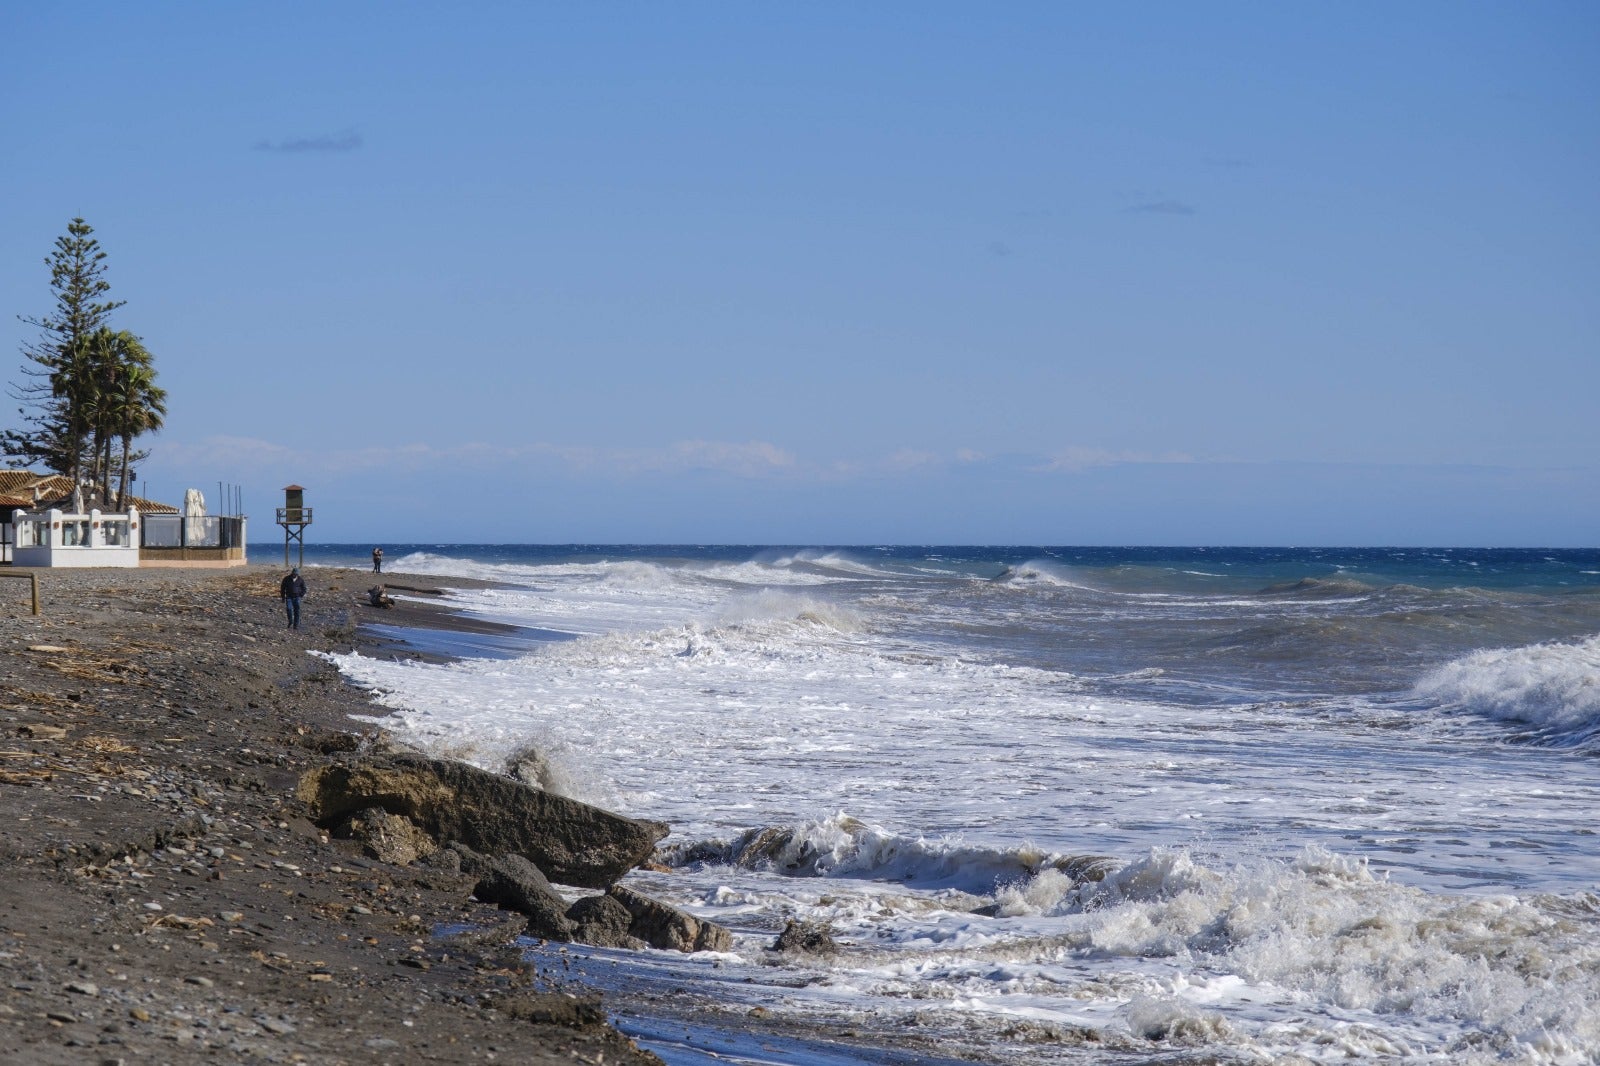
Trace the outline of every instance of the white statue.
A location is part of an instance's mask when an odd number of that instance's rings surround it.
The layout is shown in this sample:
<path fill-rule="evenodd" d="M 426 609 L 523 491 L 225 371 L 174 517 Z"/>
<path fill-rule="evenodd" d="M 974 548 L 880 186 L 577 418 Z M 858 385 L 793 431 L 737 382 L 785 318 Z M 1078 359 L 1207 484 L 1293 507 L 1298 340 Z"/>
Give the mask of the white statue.
<path fill-rule="evenodd" d="M 205 512 L 205 501 L 202 492 L 195 488 L 185 490 L 183 509 L 185 520 L 184 543 L 188 545 L 198 545 L 204 542 L 206 534 L 206 524 L 203 519 Z"/>

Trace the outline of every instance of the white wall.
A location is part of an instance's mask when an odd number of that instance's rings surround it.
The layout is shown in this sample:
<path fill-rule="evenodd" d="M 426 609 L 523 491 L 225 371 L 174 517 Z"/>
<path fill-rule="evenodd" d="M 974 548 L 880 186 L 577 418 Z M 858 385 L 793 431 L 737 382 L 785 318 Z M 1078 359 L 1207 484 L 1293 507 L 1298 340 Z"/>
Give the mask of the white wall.
<path fill-rule="evenodd" d="M 136 508 L 125 514 L 103 514 L 96 509 L 84 514 L 65 514 L 56 508 L 45 512 L 17 513 L 14 533 L 26 522 L 43 522 L 41 544 L 14 547 L 13 563 L 18 566 L 49 567 L 138 567 L 140 559 L 138 525 L 141 519 Z M 122 544 L 106 544 L 107 534 L 124 522 Z M 66 543 L 76 532 L 85 535 L 81 543 Z"/>

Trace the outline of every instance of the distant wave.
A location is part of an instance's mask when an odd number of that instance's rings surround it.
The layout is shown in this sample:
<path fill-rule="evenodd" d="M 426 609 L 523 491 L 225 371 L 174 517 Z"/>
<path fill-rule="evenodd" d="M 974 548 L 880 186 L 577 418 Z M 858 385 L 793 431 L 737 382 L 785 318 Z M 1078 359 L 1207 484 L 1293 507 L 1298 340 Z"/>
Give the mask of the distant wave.
<path fill-rule="evenodd" d="M 1258 595 L 1319 599 L 1359 596 L 1374 591 L 1374 586 L 1350 578 L 1306 578 L 1270 585 L 1260 590 Z"/>
<path fill-rule="evenodd" d="M 1566 746 L 1586 745 L 1600 737 L 1600 634 L 1578 643 L 1544 643 L 1523 647 L 1478 651 L 1436 668 L 1416 683 L 1415 694 L 1450 709 L 1530 726 L 1534 740 Z"/>
<path fill-rule="evenodd" d="M 805 549 L 787 555 L 762 554 L 756 561 L 765 566 L 780 569 L 796 569 L 820 573 L 831 576 L 866 577 L 884 576 L 894 572 L 861 561 L 836 550 Z"/>
<path fill-rule="evenodd" d="M 1004 569 L 992 582 L 1018 588 L 1039 587 L 1082 589 L 1088 591 L 1101 591 L 1083 582 L 1072 568 L 1047 560 L 1030 560 Z"/>

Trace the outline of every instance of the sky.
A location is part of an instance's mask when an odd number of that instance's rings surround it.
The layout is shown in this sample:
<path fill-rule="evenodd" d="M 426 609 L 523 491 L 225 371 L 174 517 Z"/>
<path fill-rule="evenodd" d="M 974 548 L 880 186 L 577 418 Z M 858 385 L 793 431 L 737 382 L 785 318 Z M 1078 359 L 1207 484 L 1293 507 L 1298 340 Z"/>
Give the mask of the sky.
<path fill-rule="evenodd" d="M 302 484 L 316 517 L 307 542 L 1223 544 L 1595 546 L 1600 523 L 1600 4 L 1580 3 L 1017 3 L 0 4 L 0 381 L 18 382 L 30 317 L 52 308 L 44 259 L 74 216 L 96 228 L 122 327 L 143 336 L 169 395 L 169 417 L 139 472 L 139 493 L 178 503 L 186 486 L 240 485 L 254 540 L 274 540 L 283 485 Z"/>

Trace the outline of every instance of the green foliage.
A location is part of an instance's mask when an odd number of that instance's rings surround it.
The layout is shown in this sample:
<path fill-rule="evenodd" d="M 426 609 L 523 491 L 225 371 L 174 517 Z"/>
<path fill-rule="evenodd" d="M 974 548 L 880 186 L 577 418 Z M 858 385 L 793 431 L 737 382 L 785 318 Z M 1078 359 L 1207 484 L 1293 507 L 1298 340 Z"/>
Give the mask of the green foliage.
<path fill-rule="evenodd" d="M 130 449 L 137 437 L 161 429 L 166 411 L 166 391 L 155 384 L 152 355 L 131 332 L 110 329 L 108 318 L 124 302 L 105 299 L 110 287 L 104 276 L 106 256 L 86 221 L 76 217 L 45 262 L 50 269 L 56 308 L 44 317 L 22 317 L 22 321 L 41 330 L 39 339 L 24 345 L 23 383 L 9 391 L 19 402 L 23 428 L 0 432 L 0 452 L 69 477 L 77 484 L 89 484 L 100 504 L 121 506 L 127 493 L 130 464 L 142 456 Z M 112 477 L 120 474 L 118 492 L 111 493 Z M 120 463 L 114 463 L 114 448 L 120 443 Z"/>

